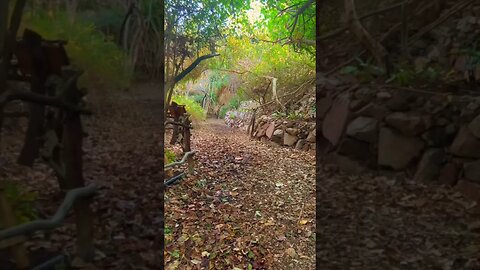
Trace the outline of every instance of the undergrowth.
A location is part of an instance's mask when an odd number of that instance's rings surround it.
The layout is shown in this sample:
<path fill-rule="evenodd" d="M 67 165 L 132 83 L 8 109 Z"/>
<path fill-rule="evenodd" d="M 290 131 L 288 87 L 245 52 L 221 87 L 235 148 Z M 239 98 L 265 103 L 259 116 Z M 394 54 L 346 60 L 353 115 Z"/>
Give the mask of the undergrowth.
<path fill-rule="evenodd" d="M 81 77 L 80 84 L 88 88 L 103 89 L 124 89 L 129 87 L 130 79 L 132 76 L 131 72 L 125 69 L 126 54 L 114 43 L 113 37 L 105 35 L 95 27 L 93 23 L 79 20 L 71 23 L 66 14 L 62 12 L 53 13 L 41 12 L 37 12 L 33 14 L 27 11 L 23 17 L 22 28 L 19 33 L 22 33 L 24 28 L 28 28 L 37 32 L 46 39 L 55 40 L 65 40 L 68 42 L 65 47 L 72 64 L 73 65 L 85 71 L 84 75 Z"/>
<path fill-rule="evenodd" d="M 191 97 L 189 97 L 182 95 L 176 95 L 172 97 L 173 101 L 180 105 L 185 105 L 186 111 L 190 114 L 192 119 L 195 120 L 205 120 L 206 116 L 205 112 L 201 105 L 195 101 L 195 99 Z"/>

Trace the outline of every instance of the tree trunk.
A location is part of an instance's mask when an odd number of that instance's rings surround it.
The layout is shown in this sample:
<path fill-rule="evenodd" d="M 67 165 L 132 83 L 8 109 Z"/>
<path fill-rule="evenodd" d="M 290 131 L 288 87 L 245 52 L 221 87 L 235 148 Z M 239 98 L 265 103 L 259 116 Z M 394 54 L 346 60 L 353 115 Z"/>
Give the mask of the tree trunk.
<path fill-rule="evenodd" d="M 4 93 L 6 86 L 6 80 L 7 74 L 5 73 L 6 69 L 4 66 L 7 65 L 6 60 L 6 44 L 8 29 L 8 22 L 9 4 L 9 0 L 0 1 L 0 93 Z"/>
<path fill-rule="evenodd" d="M 387 69 L 386 62 L 387 52 L 385 48 L 377 41 L 373 38 L 370 34 L 363 26 L 358 18 L 356 11 L 355 0 L 344 0 L 344 5 L 347 22 L 349 27 L 352 32 L 356 37 L 366 48 L 374 57 L 378 66 L 386 70 Z"/>

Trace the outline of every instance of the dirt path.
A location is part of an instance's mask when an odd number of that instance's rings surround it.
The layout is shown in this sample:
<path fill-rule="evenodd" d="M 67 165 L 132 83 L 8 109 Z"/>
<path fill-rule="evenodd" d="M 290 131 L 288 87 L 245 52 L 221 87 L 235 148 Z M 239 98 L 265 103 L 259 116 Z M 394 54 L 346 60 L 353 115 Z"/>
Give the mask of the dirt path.
<path fill-rule="evenodd" d="M 193 131 L 193 149 L 198 151 L 195 174 L 167 190 L 165 199 L 166 239 L 167 243 L 166 254 L 167 269 L 198 269 L 202 266 L 206 269 L 273 269 L 315 269 L 315 237 L 315 158 L 313 154 L 271 146 L 258 141 L 250 140 L 244 131 L 226 127 L 221 120 L 208 120 Z"/>
<path fill-rule="evenodd" d="M 158 116 L 163 112 L 158 105 L 159 97 L 158 88 L 153 85 L 140 85 L 128 92 L 120 92 L 109 97 L 112 102 L 106 102 L 101 109 L 96 108 L 92 117 L 84 119 L 85 129 L 89 135 L 84 142 L 84 176 L 87 184 L 94 183 L 101 188 L 94 198 L 93 207 L 95 218 L 95 241 L 96 255 L 94 265 L 99 269 L 161 269 L 160 224 L 163 214 L 160 210 L 163 203 L 161 191 L 162 178 L 159 172 L 161 164 L 160 126 L 161 122 Z M 16 164 L 16 158 L 21 148 L 26 124 L 24 120 L 20 125 L 21 129 L 5 130 L 3 134 L 2 147 L 2 165 L 0 169 L 0 177 L 17 181 L 23 187 L 38 194 L 36 205 L 40 218 L 51 218 L 64 196 L 60 194 L 56 178 L 48 166 L 40 162 L 35 165 L 33 169 L 23 167 Z M 62 252 L 67 255 L 74 254 L 75 228 L 71 215 L 64 225 L 50 232 L 37 232 L 28 244 L 29 251 L 41 257 L 37 263 L 52 255 Z"/>

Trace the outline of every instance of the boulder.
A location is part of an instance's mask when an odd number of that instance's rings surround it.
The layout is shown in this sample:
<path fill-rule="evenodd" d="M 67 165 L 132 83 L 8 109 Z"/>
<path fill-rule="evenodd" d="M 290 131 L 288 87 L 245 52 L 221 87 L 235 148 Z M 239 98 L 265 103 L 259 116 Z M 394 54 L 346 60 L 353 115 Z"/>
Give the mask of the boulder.
<path fill-rule="evenodd" d="M 454 186 L 457 182 L 459 174 L 459 170 L 457 164 L 451 162 L 446 164 L 441 168 L 438 178 L 440 184 L 443 184 L 449 186 Z"/>
<path fill-rule="evenodd" d="M 368 103 L 369 102 L 370 102 L 374 99 L 375 95 L 375 90 L 372 89 L 367 87 L 363 87 L 355 91 L 354 96 L 356 99 L 361 100 Z"/>
<path fill-rule="evenodd" d="M 277 129 L 273 132 L 273 136 L 278 137 L 282 137 L 284 133 L 285 132 L 281 129 Z"/>
<path fill-rule="evenodd" d="M 474 161 L 465 163 L 463 168 L 464 170 L 464 175 L 466 179 L 476 182 L 480 183 L 480 160 L 476 160 L 478 161 Z"/>
<path fill-rule="evenodd" d="M 369 103 L 361 109 L 356 112 L 355 114 L 359 116 L 373 117 L 374 118 L 380 121 L 384 119 L 385 117 L 389 112 L 389 110 L 382 106 L 373 103 Z"/>
<path fill-rule="evenodd" d="M 330 141 L 333 146 L 337 145 L 344 131 L 347 121 L 349 114 L 349 105 L 348 101 L 342 98 L 337 98 L 328 112 L 323 122 L 322 128 L 323 136 Z"/>
<path fill-rule="evenodd" d="M 330 165 L 332 164 L 336 166 L 339 170 L 348 174 L 358 175 L 366 171 L 366 167 L 363 166 L 358 162 L 348 157 L 339 155 L 337 154 L 331 154 L 326 157 L 324 161 L 325 166 L 326 165 Z"/>
<path fill-rule="evenodd" d="M 287 127 L 285 131 L 287 131 L 285 132 L 291 135 L 297 136 L 300 132 L 301 131 L 297 128 L 296 128 L 289 127 L 288 129 Z"/>
<path fill-rule="evenodd" d="M 283 139 L 283 144 L 287 146 L 292 146 L 298 141 L 298 137 L 294 135 L 288 134 L 290 133 L 285 133 Z"/>
<path fill-rule="evenodd" d="M 413 102 L 409 102 L 408 97 L 409 96 L 398 94 L 396 95 L 394 95 L 391 99 L 386 102 L 386 107 L 391 110 L 394 111 L 400 112 L 401 111 L 406 111 L 410 109 L 410 104 Z"/>
<path fill-rule="evenodd" d="M 480 115 L 478 115 L 472 120 L 468 126 L 474 136 L 480 139 Z"/>
<path fill-rule="evenodd" d="M 391 98 L 392 98 L 392 94 L 386 91 L 381 91 L 376 94 L 377 99 L 383 100 L 387 100 Z"/>
<path fill-rule="evenodd" d="M 416 181 L 425 182 L 430 182 L 437 179 L 437 175 L 438 176 L 441 169 L 441 165 L 444 160 L 445 156 L 445 151 L 441 148 L 433 148 L 435 149 L 430 149 L 426 151 L 423 155 L 413 179 Z"/>
<path fill-rule="evenodd" d="M 426 141 L 429 146 L 436 147 L 444 147 L 448 145 L 452 142 L 454 138 L 454 134 L 448 134 L 445 126 L 435 126 L 434 127 L 428 130 L 422 134 L 422 138 Z"/>
<path fill-rule="evenodd" d="M 457 156 L 463 157 L 480 158 L 480 139 L 476 138 L 472 133 L 468 127 L 465 126 L 461 127 L 450 148 L 450 152 Z"/>
<path fill-rule="evenodd" d="M 424 120 L 419 116 L 408 115 L 405 113 L 400 112 L 396 112 L 389 115 L 385 118 L 386 123 L 397 130 L 406 135 L 417 135 L 426 130 L 426 126 Z"/>
<path fill-rule="evenodd" d="M 326 96 L 318 101 L 316 105 L 317 115 L 318 118 L 323 120 L 326 114 L 329 110 L 332 104 L 332 99 L 330 96 Z"/>
<path fill-rule="evenodd" d="M 296 144 L 295 149 L 299 150 L 303 150 L 302 149 L 305 144 L 305 140 L 301 139 L 299 139 Z"/>
<path fill-rule="evenodd" d="M 359 161 L 367 161 L 370 159 L 371 155 L 370 150 L 370 146 L 368 143 L 350 138 L 345 138 L 341 143 L 338 148 L 337 153 L 341 155 L 347 156 Z"/>
<path fill-rule="evenodd" d="M 363 141 L 369 142 L 371 143 L 377 141 L 377 133 L 378 121 L 373 118 L 360 116 L 355 119 L 348 125 L 346 133 L 350 136 L 356 139 Z"/>
<path fill-rule="evenodd" d="M 366 105 L 368 103 L 364 100 L 357 99 L 352 101 L 351 101 L 349 105 L 350 110 L 352 111 L 356 111 L 360 109 Z"/>
<path fill-rule="evenodd" d="M 275 130 L 275 122 L 271 122 L 267 129 L 266 128 L 266 133 L 265 135 L 270 139 L 271 139 Z"/>
<path fill-rule="evenodd" d="M 416 158 L 420 155 L 425 145 L 423 141 L 415 137 L 402 135 L 389 128 L 381 128 L 380 130 L 378 150 L 378 165 L 390 167 L 396 170 L 404 169 Z"/>
<path fill-rule="evenodd" d="M 266 134 L 266 131 L 269 125 L 269 123 L 266 123 L 262 125 L 257 131 L 255 136 L 258 138 L 260 138 Z"/>
<path fill-rule="evenodd" d="M 302 149 L 302 150 L 307 151 L 310 149 L 310 144 L 308 143 L 304 143 Z"/>
<path fill-rule="evenodd" d="M 312 143 L 316 141 L 316 129 L 313 129 L 308 135 L 306 139 L 307 142 L 311 142 Z"/>

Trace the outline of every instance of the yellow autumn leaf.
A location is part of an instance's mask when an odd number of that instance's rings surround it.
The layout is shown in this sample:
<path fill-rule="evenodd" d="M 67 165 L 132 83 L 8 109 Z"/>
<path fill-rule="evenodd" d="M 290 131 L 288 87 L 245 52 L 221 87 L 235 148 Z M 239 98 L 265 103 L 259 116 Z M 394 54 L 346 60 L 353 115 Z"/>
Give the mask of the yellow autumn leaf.
<path fill-rule="evenodd" d="M 306 219 L 302 219 L 304 220 L 300 220 L 299 223 L 300 225 L 304 225 L 308 223 L 310 221 Z"/>

